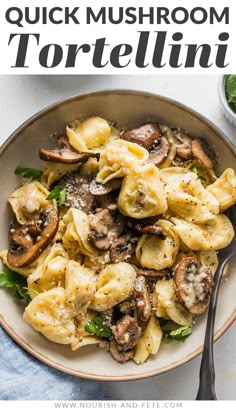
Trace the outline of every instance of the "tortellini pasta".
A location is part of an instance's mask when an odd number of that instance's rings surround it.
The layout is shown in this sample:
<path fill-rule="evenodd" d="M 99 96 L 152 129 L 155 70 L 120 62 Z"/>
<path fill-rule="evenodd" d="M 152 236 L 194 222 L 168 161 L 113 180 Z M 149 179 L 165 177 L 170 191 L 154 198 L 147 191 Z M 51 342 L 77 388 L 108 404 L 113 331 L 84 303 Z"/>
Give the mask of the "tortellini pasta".
<path fill-rule="evenodd" d="M 101 154 L 99 162 L 99 172 L 97 175 L 97 181 L 104 184 L 110 180 L 116 178 L 125 176 L 129 174 L 131 170 L 133 170 L 140 165 L 143 165 L 148 158 L 149 155 L 147 150 L 135 143 L 130 142 L 120 139 L 118 139 L 107 146 Z"/>
<path fill-rule="evenodd" d="M 219 178 L 212 184 L 207 187 L 207 190 L 219 201 L 220 211 L 221 212 L 222 212 L 236 203 L 236 177 L 235 172 L 234 170 L 229 168 L 225 170 Z"/>
<path fill-rule="evenodd" d="M 138 242 L 136 250 L 136 256 L 142 267 L 146 267 L 151 269 L 160 270 L 173 266 L 179 249 L 179 239 L 177 234 L 172 223 L 166 220 L 159 220 L 155 225 L 161 228 L 166 234 L 166 239 L 161 239 L 157 236 L 148 234 L 142 235 Z"/>
<path fill-rule="evenodd" d="M 167 209 L 167 203 L 165 194 L 159 175 L 157 168 L 152 164 L 148 164 L 132 170 L 131 170 L 129 174 L 124 178 L 118 200 L 118 204 L 120 209 L 123 214 L 137 219 L 140 219 L 164 213 Z"/>
<path fill-rule="evenodd" d="M 104 148 L 111 139 L 118 138 L 120 132 L 107 122 L 108 121 L 100 117 L 95 116 L 85 119 L 81 120 L 77 120 L 67 126 L 67 135 L 69 139 L 71 146 L 78 151 L 83 152 L 97 152 Z"/>
<path fill-rule="evenodd" d="M 208 251 L 213 250 L 218 250 L 223 248 L 227 246 L 232 240 L 234 236 L 234 232 L 233 227 L 229 219 L 223 214 L 219 214 L 212 219 L 201 225 L 194 224 L 178 218 L 172 216 L 171 220 L 175 225 L 175 230 L 181 239 L 187 246 L 190 250 L 204 250 Z"/>
<path fill-rule="evenodd" d="M 52 201 L 46 200 L 47 195 L 48 197 L 49 192 L 42 184 L 36 181 L 32 181 L 34 182 L 26 183 L 19 188 L 15 191 L 9 196 L 8 200 L 11 205 L 14 212 L 17 220 L 20 224 L 24 224 L 32 220 L 32 216 L 39 215 L 42 210 L 46 208 L 51 204 L 55 204 L 53 200 Z"/>
<path fill-rule="evenodd" d="M 93 271 L 72 260 L 70 260 L 67 265 L 66 275 L 65 280 L 65 285 L 67 302 L 72 308 L 73 306 L 74 314 L 77 318 L 83 318 L 92 299 L 94 295 L 95 291 L 95 287 L 96 279 Z"/>
<path fill-rule="evenodd" d="M 159 323 L 157 317 L 156 319 L 154 315 L 152 315 L 145 329 L 143 334 L 138 341 L 135 347 L 134 361 L 138 364 L 141 364 L 145 362 L 150 354 L 157 354 L 158 350 L 159 350 L 162 338 L 162 331 Z"/>
<path fill-rule="evenodd" d="M 169 318 L 176 323 L 183 326 L 190 325 L 192 321 L 192 314 L 185 309 L 181 303 L 175 301 L 175 292 L 173 279 L 167 280 L 158 280 L 155 287 L 154 295 L 154 301 L 156 304 L 156 315 L 159 317 Z"/>
<path fill-rule="evenodd" d="M 41 293 L 34 298 L 26 308 L 23 316 L 24 320 L 30 324 L 33 328 L 42 333 L 45 337 L 51 341 L 62 344 L 69 344 L 73 342 L 75 338 L 75 326 L 73 314 L 68 305 L 66 299 L 66 290 L 62 287 L 57 287 L 48 291 Z"/>
<path fill-rule="evenodd" d="M 86 324 L 90 321 L 96 316 L 96 312 L 95 312 L 91 310 L 87 310 L 87 311 L 83 316 L 83 318 L 80 318 L 78 322 L 77 318 L 75 321 L 75 328 L 76 326 L 75 333 L 75 338 L 71 344 L 72 351 L 75 351 L 80 348 L 87 345 L 100 344 L 101 346 L 101 339 L 98 337 L 94 335 L 89 334 L 85 329 Z"/>
<path fill-rule="evenodd" d="M 59 180 L 65 175 L 74 171 L 78 169 L 80 165 L 79 163 L 75 164 L 66 164 L 60 163 L 48 162 L 44 164 L 44 169 L 43 173 L 41 177 L 41 183 L 48 188 L 52 186 L 55 182 Z"/>
<path fill-rule="evenodd" d="M 84 259 L 83 263 L 85 267 L 93 269 L 93 270 L 96 274 L 100 273 L 106 264 L 110 263 L 110 261 L 109 252 L 104 252 L 100 254 L 102 255 L 90 256 L 85 256 Z"/>
<path fill-rule="evenodd" d="M 97 344 L 101 345 L 101 340 L 100 338 L 93 335 L 90 335 L 87 333 L 82 335 L 78 338 L 77 336 L 75 339 L 71 344 L 72 351 L 75 351 L 80 348 L 88 345 L 92 345 Z M 85 325 L 87 323 L 84 323 L 84 327 Z"/>
<path fill-rule="evenodd" d="M 176 215 L 183 217 L 186 221 L 198 223 L 203 223 L 212 218 L 219 213 L 219 203 L 215 197 L 204 188 L 196 174 L 185 168 L 177 167 L 170 167 L 160 171 L 160 177 L 164 185 L 167 198 L 168 206 Z"/>
<path fill-rule="evenodd" d="M 61 245 L 56 244 L 53 247 L 41 270 L 38 270 L 42 277 L 38 278 L 37 271 L 28 279 L 29 287 L 34 287 L 34 292 L 36 291 L 40 294 L 31 297 L 34 298 L 25 311 L 24 318 L 31 326 L 42 333 L 50 340 L 62 344 L 72 344 L 72 350 L 74 350 L 84 345 L 99 343 L 99 339 L 85 332 L 84 327 L 89 317 L 87 310 L 95 292 L 95 284 L 96 280 L 93 271 L 80 265 L 78 262 L 66 259 L 67 255 L 63 250 Z M 51 298 L 50 307 L 47 306 Z"/>
<path fill-rule="evenodd" d="M 71 207 L 64 217 L 58 229 L 61 230 L 62 240 L 63 246 L 68 253 L 72 255 L 76 255 L 80 253 L 84 255 L 92 256 L 97 254 L 97 251 L 91 245 L 88 240 L 88 235 L 90 231 L 89 227 L 88 218 L 86 214 L 82 211 Z"/>
<path fill-rule="evenodd" d="M 90 157 L 85 163 L 81 165 L 80 170 L 80 175 L 83 176 L 90 178 L 95 178 L 99 170 L 99 163 L 97 158 L 94 158 Z"/>
<path fill-rule="evenodd" d="M 211 270 L 214 275 L 219 265 L 219 260 L 216 251 L 211 250 L 213 251 L 199 251 L 195 254 L 197 254 L 197 258 L 202 265 L 203 266 Z"/>
<path fill-rule="evenodd" d="M 69 259 L 68 255 L 65 251 L 60 243 L 53 245 L 48 255 L 42 264 L 37 267 L 28 277 L 28 285 L 31 298 L 35 298 L 36 294 L 34 293 L 40 293 L 52 289 L 56 287 L 65 287 L 65 277 L 67 266 Z"/>
<path fill-rule="evenodd" d="M 119 262 L 121 263 L 107 265 L 100 273 L 96 285 L 96 291 L 91 303 L 90 308 L 97 311 L 103 311 L 111 308 L 127 298 L 132 294 L 134 287 L 134 283 L 136 276 L 136 272 L 133 267 L 129 264 L 124 262 Z"/>

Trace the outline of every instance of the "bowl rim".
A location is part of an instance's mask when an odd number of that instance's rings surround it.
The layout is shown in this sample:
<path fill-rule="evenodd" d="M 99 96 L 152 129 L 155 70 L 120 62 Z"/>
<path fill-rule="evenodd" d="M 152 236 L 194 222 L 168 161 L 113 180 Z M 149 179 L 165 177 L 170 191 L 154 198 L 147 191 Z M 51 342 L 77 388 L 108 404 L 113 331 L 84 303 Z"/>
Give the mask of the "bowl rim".
<path fill-rule="evenodd" d="M 93 92 L 88 92 L 74 95 L 64 99 L 60 99 L 53 103 L 41 109 L 27 119 L 16 129 L 9 136 L 0 147 L 0 157 L 6 149 L 25 128 L 29 126 L 33 123 L 38 119 L 44 115 L 63 105 L 68 104 L 79 99 L 84 99 L 88 97 L 96 97 L 97 95 L 116 94 L 130 94 L 140 96 L 144 96 L 149 97 L 156 98 L 163 101 L 170 102 L 183 110 L 188 112 L 196 117 L 213 130 L 221 139 L 225 141 L 229 149 L 236 155 L 236 144 L 231 140 L 227 136 L 223 131 L 210 120 L 202 114 L 177 100 L 161 95 L 156 93 L 148 92 L 144 90 L 126 89 L 115 88 L 113 89 L 105 89 Z M 222 76 L 223 78 L 226 76 Z"/>
<path fill-rule="evenodd" d="M 216 133 L 218 137 L 222 140 L 236 157 L 236 145 L 225 135 L 223 131 L 219 128 L 210 120 L 208 118 L 182 103 L 173 99 L 157 94 L 140 90 L 126 89 L 107 89 L 99 91 L 78 94 L 68 98 L 60 100 L 42 109 L 30 117 L 19 126 L 5 141 L 0 148 L 0 157 L 5 151 L 14 141 L 20 133 L 37 120 L 46 114 L 64 105 L 69 104 L 74 101 L 84 99 L 88 97 L 95 97 L 99 95 L 116 94 L 128 94 L 130 95 L 155 98 L 162 101 L 170 103 L 179 108 L 187 112 L 195 117 Z M 23 349 L 42 362 L 58 370 L 71 375 L 98 381 L 122 381 L 137 380 L 155 376 L 167 372 L 180 366 L 197 357 L 203 351 L 203 345 L 202 345 L 191 353 L 180 360 L 174 362 L 166 366 L 149 371 L 135 374 L 131 374 L 123 376 L 118 375 L 114 376 L 103 376 L 75 370 L 60 364 L 57 362 L 48 358 L 39 352 L 21 338 L 16 333 L 8 324 L 0 314 L 0 324 L 10 337 Z M 236 308 L 221 327 L 214 335 L 214 341 L 221 337 L 235 320 L 236 318 Z"/>
<path fill-rule="evenodd" d="M 235 123 L 236 121 L 236 112 L 233 111 L 233 110 L 228 103 L 226 96 L 226 89 L 225 91 L 226 83 L 226 79 L 228 75 L 221 75 L 219 79 L 218 86 L 218 93 L 220 102 L 223 108 Z"/>

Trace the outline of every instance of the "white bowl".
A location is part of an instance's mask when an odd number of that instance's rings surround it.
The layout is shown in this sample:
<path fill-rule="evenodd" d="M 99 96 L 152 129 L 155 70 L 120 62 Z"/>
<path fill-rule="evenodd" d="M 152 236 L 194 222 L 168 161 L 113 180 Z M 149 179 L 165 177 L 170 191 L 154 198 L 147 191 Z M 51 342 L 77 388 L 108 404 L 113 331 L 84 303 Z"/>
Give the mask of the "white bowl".
<path fill-rule="evenodd" d="M 74 97 L 56 104 L 45 109 L 31 118 L 16 130 L 0 150 L 0 197 L 0 249 L 8 248 L 8 233 L 10 216 L 7 204 L 7 197 L 15 188 L 19 182 L 13 172 L 18 164 L 37 167 L 40 163 L 38 157 L 38 149 L 49 145 L 50 136 L 56 132 L 62 132 L 67 123 L 79 117 L 86 117 L 92 115 L 99 115 L 109 119 L 113 119 L 121 126 L 133 127 L 150 120 L 182 127 L 194 136 L 201 136 L 207 139 L 219 155 L 218 173 L 226 168 L 235 166 L 236 151 L 228 139 L 215 126 L 202 116 L 178 102 L 159 96 L 142 92 L 119 90 L 93 93 Z M 156 356 L 152 356 L 145 364 L 137 366 L 134 362 L 123 364 L 116 363 L 105 350 L 89 346 L 74 352 L 69 347 L 50 342 L 24 322 L 22 318 L 23 308 L 22 304 L 15 302 L 7 291 L 0 289 L 0 322 L 2 326 L 15 341 L 27 351 L 45 363 L 64 372 L 81 377 L 100 380 L 119 381 L 138 379 L 148 377 L 168 371 L 185 363 L 201 353 L 205 331 L 206 314 L 198 318 L 192 334 L 185 343 L 173 342 L 167 344 L 163 343 L 159 352 Z M 220 290 L 215 329 L 215 339 L 221 336 L 232 323 L 236 317 L 235 304 L 236 282 L 233 278 L 236 274 L 236 257 L 229 262 L 229 271 L 231 276 L 227 282 L 223 282 Z"/>
<path fill-rule="evenodd" d="M 218 93 L 221 105 L 221 107 L 223 114 L 228 121 L 233 125 L 236 127 L 236 114 L 229 105 L 227 101 L 226 94 L 226 80 L 227 76 L 225 75 L 222 76 L 221 75 L 218 83 Z"/>

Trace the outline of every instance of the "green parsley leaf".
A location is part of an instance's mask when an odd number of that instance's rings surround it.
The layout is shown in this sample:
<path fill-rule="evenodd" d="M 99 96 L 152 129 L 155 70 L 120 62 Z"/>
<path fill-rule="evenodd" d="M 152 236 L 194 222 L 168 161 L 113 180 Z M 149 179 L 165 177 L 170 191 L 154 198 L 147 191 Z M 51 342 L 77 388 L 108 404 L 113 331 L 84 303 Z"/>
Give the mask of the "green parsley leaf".
<path fill-rule="evenodd" d="M 199 178 L 201 182 L 205 183 L 206 182 L 206 178 L 204 176 L 200 176 L 199 174 L 198 178 Z"/>
<path fill-rule="evenodd" d="M 4 267 L 1 274 L 0 275 L 0 287 L 13 288 L 14 288 L 15 278 L 15 274 L 17 274 L 9 269 L 10 268 Z"/>
<path fill-rule="evenodd" d="M 1 274 L 0 275 L 0 287 L 4 287 L 13 289 L 14 293 L 13 292 L 13 297 L 18 300 L 22 300 L 24 299 L 27 303 L 28 304 L 31 300 L 31 298 L 29 294 L 29 290 L 34 291 L 38 295 L 37 291 L 28 288 L 27 286 L 27 282 L 26 278 L 15 272 L 11 270 L 7 267 L 4 267 Z"/>
<path fill-rule="evenodd" d="M 192 326 L 183 326 L 173 330 L 163 330 L 163 337 L 164 339 L 181 341 L 184 342 L 188 336 L 192 334 Z"/>
<path fill-rule="evenodd" d="M 192 171 L 197 175 L 201 182 L 206 182 L 206 178 L 205 177 L 198 174 L 198 170 L 196 166 L 195 166 L 190 170 Z"/>
<path fill-rule="evenodd" d="M 233 111 L 236 112 L 236 75 L 228 75 L 226 79 L 226 96 L 229 104 Z"/>
<path fill-rule="evenodd" d="M 197 176 L 198 174 L 198 170 L 196 166 L 192 167 L 191 171 L 193 171 Z"/>
<path fill-rule="evenodd" d="M 55 199 L 59 204 L 59 205 L 63 205 L 65 203 L 66 199 L 66 188 L 63 186 L 59 186 L 61 185 L 54 187 L 53 189 L 46 198 L 47 200 L 51 200 Z"/>
<path fill-rule="evenodd" d="M 15 174 L 18 175 L 22 175 L 23 179 L 24 178 L 35 180 L 40 180 L 42 173 L 42 171 L 34 168 L 29 168 L 21 166 L 17 166 L 15 170 Z"/>
<path fill-rule="evenodd" d="M 105 338 L 109 338 L 111 335 L 111 330 L 106 326 L 105 322 L 105 318 L 102 316 L 96 316 L 85 325 L 85 331 L 89 332 L 88 333 L 97 335 L 99 337 Z"/>

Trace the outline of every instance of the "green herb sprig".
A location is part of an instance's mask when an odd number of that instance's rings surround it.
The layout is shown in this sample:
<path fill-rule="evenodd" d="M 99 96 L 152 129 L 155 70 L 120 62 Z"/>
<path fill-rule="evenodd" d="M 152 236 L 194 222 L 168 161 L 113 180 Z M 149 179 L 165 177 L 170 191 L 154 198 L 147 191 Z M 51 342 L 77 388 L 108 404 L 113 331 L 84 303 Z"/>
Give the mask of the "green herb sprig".
<path fill-rule="evenodd" d="M 225 88 L 227 100 L 230 106 L 235 113 L 236 113 L 236 75 L 230 75 L 226 77 L 226 84 L 225 82 L 226 90 Z"/>
<path fill-rule="evenodd" d="M 42 173 L 42 171 L 34 168 L 30 168 L 22 166 L 21 167 L 20 165 L 16 167 L 15 172 L 16 175 L 22 175 L 23 178 L 35 180 L 40 180 Z"/>
<path fill-rule="evenodd" d="M 204 176 L 200 175 L 199 176 L 199 171 L 195 165 L 191 170 L 192 171 L 195 173 L 200 180 L 201 182 L 206 183 L 206 178 Z"/>
<path fill-rule="evenodd" d="M 185 342 L 186 338 L 190 335 L 192 334 L 192 326 L 183 326 L 173 330 L 163 330 L 163 339 L 171 340 L 175 340 L 183 342 Z"/>
<path fill-rule="evenodd" d="M 7 267 L 2 268 L 2 273 L 0 273 L 0 287 L 2 287 L 9 288 L 13 290 L 13 297 L 18 300 L 25 300 L 27 304 L 29 304 L 31 300 L 31 298 L 29 294 L 29 291 L 31 291 L 37 294 L 38 294 L 36 291 L 27 287 L 27 282 L 26 278 L 25 278 L 19 274 L 11 270 Z"/>
<path fill-rule="evenodd" d="M 58 203 L 58 204 L 62 206 L 65 203 L 66 199 L 66 188 L 63 186 L 58 185 L 57 187 L 56 185 L 46 198 L 47 200 L 51 200 L 55 199 Z"/>
<path fill-rule="evenodd" d="M 85 331 L 89 332 L 88 333 L 97 335 L 99 337 L 105 338 L 109 338 L 111 335 L 111 330 L 106 326 L 105 322 L 105 318 L 102 316 L 96 316 L 85 325 Z"/>

